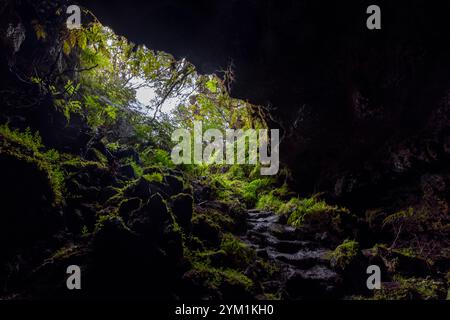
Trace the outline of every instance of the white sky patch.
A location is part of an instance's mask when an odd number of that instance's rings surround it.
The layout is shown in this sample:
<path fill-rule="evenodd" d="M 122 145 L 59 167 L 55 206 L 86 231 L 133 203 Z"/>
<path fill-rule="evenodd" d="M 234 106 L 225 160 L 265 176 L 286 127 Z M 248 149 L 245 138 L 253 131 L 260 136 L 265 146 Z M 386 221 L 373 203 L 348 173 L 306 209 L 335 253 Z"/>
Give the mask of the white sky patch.
<path fill-rule="evenodd" d="M 136 99 L 140 106 L 141 112 L 153 114 L 151 113 L 155 110 L 146 108 L 146 106 L 154 107 L 155 104 L 158 98 L 158 96 L 155 91 L 155 89 L 149 86 L 143 86 L 136 89 Z M 170 114 L 182 101 L 175 97 L 168 97 L 162 105 L 160 111 L 166 114 Z M 143 84 L 146 80 L 139 78 L 135 78 L 130 81 L 131 85 L 135 87 Z"/>

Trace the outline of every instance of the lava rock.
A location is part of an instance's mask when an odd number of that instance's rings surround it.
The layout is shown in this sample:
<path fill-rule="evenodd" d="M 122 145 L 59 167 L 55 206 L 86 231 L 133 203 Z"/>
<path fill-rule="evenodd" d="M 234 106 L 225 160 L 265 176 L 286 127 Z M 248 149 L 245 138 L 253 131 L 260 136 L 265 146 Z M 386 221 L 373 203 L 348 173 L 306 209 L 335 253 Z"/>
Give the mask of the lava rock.
<path fill-rule="evenodd" d="M 173 195 L 176 194 L 183 192 L 184 186 L 183 180 L 180 178 L 173 175 L 166 175 L 164 178 L 164 179 L 167 184 L 169 189 L 169 193 Z"/>
<path fill-rule="evenodd" d="M 136 174 L 132 165 L 130 164 L 126 164 L 128 165 L 124 165 L 119 168 L 119 173 L 124 176 L 130 179 L 132 179 L 136 178 Z"/>
<path fill-rule="evenodd" d="M 193 211 L 193 199 L 191 195 L 185 194 L 179 194 L 172 197 L 172 210 L 177 222 L 185 231 L 189 231 L 191 228 L 191 222 Z"/>
<path fill-rule="evenodd" d="M 133 211 L 140 209 L 142 205 L 142 200 L 139 198 L 134 197 L 136 198 L 132 198 L 126 199 L 121 202 L 118 210 L 121 217 L 126 221 L 128 221 L 128 219 Z"/>
<path fill-rule="evenodd" d="M 155 193 L 150 199 L 140 210 L 133 211 L 131 215 L 128 223 L 131 229 L 144 236 L 154 239 L 160 239 L 163 235 L 166 224 L 172 224 L 173 220 L 167 209 L 166 204 L 161 195 Z"/>

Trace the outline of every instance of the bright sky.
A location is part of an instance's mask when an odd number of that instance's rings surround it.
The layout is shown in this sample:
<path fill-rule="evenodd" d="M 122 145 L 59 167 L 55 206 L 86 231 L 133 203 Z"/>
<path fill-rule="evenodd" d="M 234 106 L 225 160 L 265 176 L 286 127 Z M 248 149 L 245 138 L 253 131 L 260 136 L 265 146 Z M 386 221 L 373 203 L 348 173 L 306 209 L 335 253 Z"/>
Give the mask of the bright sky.
<path fill-rule="evenodd" d="M 154 89 L 150 87 L 141 87 L 136 90 L 136 99 L 142 106 L 146 106 L 153 105 L 152 100 L 154 100 L 157 96 Z M 163 113 L 170 114 L 180 102 L 178 99 L 170 97 L 163 103 L 161 110 Z M 131 81 L 131 85 L 138 85 L 144 82 L 144 79 L 136 78 Z"/>
<path fill-rule="evenodd" d="M 152 100 L 154 100 L 157 96 L 154 89 L 150 87 L 144 87 L 136 89 L 136 99 L 143 107 L 146 106 L 153 105 Z M 162 104 L 161 111 L 165 113 L 171 113 L 174 108 L 178 105 L 179 101 L 173 98 L 169 98 Z M 138 86 L 144 82 L 144 79 L 138 78 L 136 78 L 130 81 L 133 86 Z M 145 109 L 142 110 L 145 111 Z"/>

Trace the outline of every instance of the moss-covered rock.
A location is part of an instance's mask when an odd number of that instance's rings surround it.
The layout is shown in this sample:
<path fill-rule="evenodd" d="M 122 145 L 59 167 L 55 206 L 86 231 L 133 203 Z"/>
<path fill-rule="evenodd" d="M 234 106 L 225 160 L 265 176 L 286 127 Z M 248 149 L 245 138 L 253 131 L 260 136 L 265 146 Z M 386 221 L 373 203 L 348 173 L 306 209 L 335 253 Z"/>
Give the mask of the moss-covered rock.
<path fill-rule="evenodd" d="M 129 198 L 122 201 L 119 206 L 118 212 L 121 217 L 127 222 L 129 218 L 134 211 L 140 209 L 142 206 L 143 201 L 139 198 L 135 197 L 136 198 Z"/>
<path fill-rule="evenodd" d="M 197 237 L 201 239 L 205 243 L 211 246 L 215 247 L 219 246 L 220 242 L 220 238 L 221 230 L 220 226 L 216 223 L 208 216 L 201 214 L 203 215 L 194 215 L 192 222 L 192 234 Z"/>
<path fill-rule="evenodd" d="M 128 221 L 128 224 L 131 229 L 146 237 L 156 239 L 161 238 L 167 225 L 171 225 L 174 222 L 172 217 L 169 213 L 165 201 L 159 194 L 155 194 L 138 210 L 132 212 Z"/>
<path fill-rule="evenodd" d="M 331 264 L 334 267 L 336 267 L 342 270 L 346 270 L 354 261 L 360 253 L 359 246 L 358 242 L 350 240 L 346 240 L 341 244 L 330 254 Z"/>
<path fill-rule="evenodd" d="M 236 237 L 229 233 L 225 233 L 222 237 L 220 248 L 226 254 L 226 258 L 225 265 L 242 271 L 249 267 L 256 258 L 255 251 L 251 249 L 248 245 L 244 243 Z"/>
<path fill-rule="evenodd" d="M 405 250 L 397 249 L 393 249 L 389 248 L 384 245 L 377 245 L 375 248 L 376 252 L 382 259 L 388 271 L 392 274 L 399 274 L 405 276 L 416 276 L 421 277 L 425 276 L 429 274 L 431 270 L 431 266 L 427 260 L 423 258 Z"/>
<path fill-rule="evenodd" d="M 172 211 L 174 215 L 176 220 L 182 229 L 186 231 L 190 231 L 192 225 L 191 222 L 193 211 L 193 199 L 191 195 L 181 193 L 176 195 L 171 198 L 172 207 Z"/>
<path fill-rule="evenodd" d="M 168 190 L 170 194 L 174 195 L 180 193 L 182 193 L 184 189 L 184 184 L 183 179 L 174 175 L 169 174 L 168 176 L 167 174 L 164 178 L 165 183 L 168 185 Z"/>
<path fill-rule="evenodd" d="M 381 290 L 376 290 L 374 296 L 374 300 L 438 300 L 445 299 L 447 293 L 443 282 L 429 278 L 406 278 L 399 276 L 395 277 L 393 282 L 387 283 L 382 283 Z"/>
<path fill-rule="evenodd" d="M 190 293 L 189 297 L 196 299 L 250 299 L 252 296 L 253 281 L 242 273 L 232 269 L 227 269 L 215 268 L 203 263 L 195 263 L 192 269 L 187 272 L 183 275 L 184 284 L 186 287 L 186 291 Z"/>

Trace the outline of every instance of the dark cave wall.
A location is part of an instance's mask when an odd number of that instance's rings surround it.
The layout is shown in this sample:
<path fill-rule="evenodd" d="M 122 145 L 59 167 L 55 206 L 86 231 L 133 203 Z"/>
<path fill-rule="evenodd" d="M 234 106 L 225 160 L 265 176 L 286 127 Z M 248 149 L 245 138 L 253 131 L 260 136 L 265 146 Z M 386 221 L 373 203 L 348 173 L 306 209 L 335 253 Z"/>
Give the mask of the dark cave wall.
<path fill-rule="evenodd" d="M 286 135 L 281 148 L 281 158 L 293 169 L 298 190 L 310 192 L 326 190 L 331 196 L 341 198 L 353 193 L 382 192 L 393 178 L 401 180 L 411 172 L 414 176 L 438 166 L 448 160 L 448 86 L 450 82 L 450 52 L 447 39 L 450 33 L 445 2 L 409 1 L 375 1 L 382 9 L 382 30 L 369 31 L 366 27 L 366 9 L 373 1 L 186 1 L 161 1 L 134 2 L 110 1 L 106 5 L 100 1 L 90 4 L 100 19 L 134 41 L 187 58 L 197 65 L 201 72 L 212 72 L 223 69 L 232 61 L 235 75 L 232 91 L 234 96 L 246 99 L 254 103 L 273 106 L 271 126 L 283 128 Z"/>
<path fill-rule="evenodd" d="M 300 191 L 309 192 L 327 191 L 330 197 L 342 200 L 359 198 L 361 202 L 380 201 L 385 190 L 416 181 L 425 173 L 441 173 L 447 169 L 449 150 L 448 125 L 448 89 L 450 81 L 450 51 L 447 39 L 450 32 L 445 2 L 430 3 L 422 0 L 404 1 L 376 1 L 382 10 L 382 30 L 370 31 L 365 26 L 368 1 L 223 1 L 122 1 L 82 1 L 100 20 L 136 43 L 143 43 L 152 49 L 168 51 L 178 57 L 186 57 L 196 65 L 201 72 L 219 72 L 231 63 L 236 76 L 231 90 L 233 95 L 257 104 L 273 106 L 270 112 L 271 127 L 283 129 L 284 137 L 281 147 L 281 159 L 293 170 L 295 187 Z M 19 54 L 16 59 L 27 59 Z M 20 0 L 17 5 L 28 3 Z"/>

